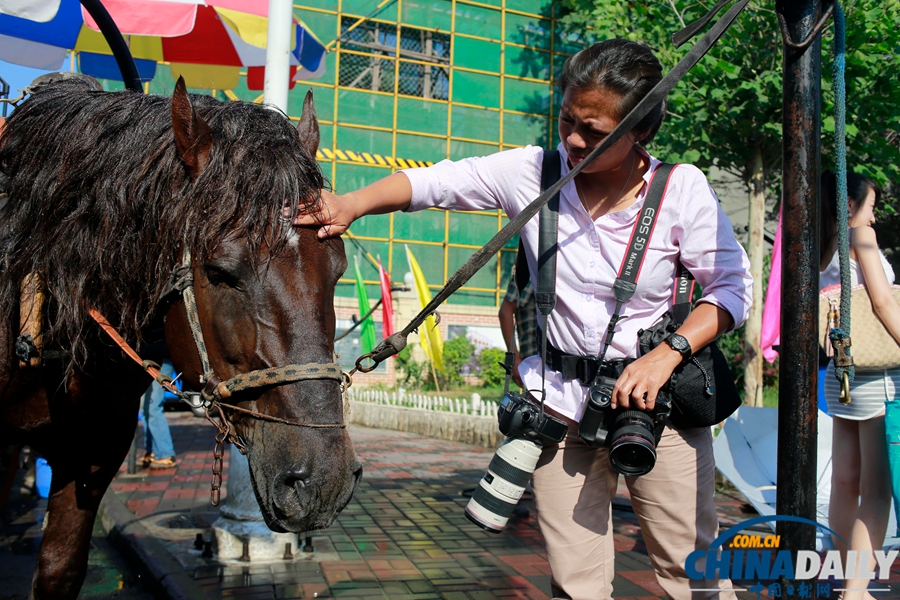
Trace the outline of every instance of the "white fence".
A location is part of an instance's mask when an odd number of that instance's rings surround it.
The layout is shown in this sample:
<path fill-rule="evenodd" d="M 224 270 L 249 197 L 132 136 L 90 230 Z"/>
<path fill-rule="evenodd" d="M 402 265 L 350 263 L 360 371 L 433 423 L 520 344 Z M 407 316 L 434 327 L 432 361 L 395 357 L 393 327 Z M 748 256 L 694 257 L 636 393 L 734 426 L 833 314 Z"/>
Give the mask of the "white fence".
<path fill-rule="evenodd" d="M 347 391 L 350 400 L 428 410 L 449 412 L 459 414 L 478 416 L 495 416 L 498 405 L 491 401 L 485 401 L 476 393 L 472 394 L 471 398 L 451 398 L 409 393 L 404 390 L 388 392 L 383 390 L 369 389 L 359 389 L 352 387 Z"/>

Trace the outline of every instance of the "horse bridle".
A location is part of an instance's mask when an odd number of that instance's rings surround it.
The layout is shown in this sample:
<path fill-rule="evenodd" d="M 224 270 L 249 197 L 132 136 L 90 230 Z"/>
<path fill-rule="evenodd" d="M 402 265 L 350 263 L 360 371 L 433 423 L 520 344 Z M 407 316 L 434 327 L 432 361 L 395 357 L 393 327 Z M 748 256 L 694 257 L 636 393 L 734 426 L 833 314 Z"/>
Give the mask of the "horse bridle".
<path fill-rule="evenodd" d="M 214 459 L 212 469 L 211 502 L 214 507 L 219 505 L 225 441 L 229 441 L 243 454 L 247 454 L 247 448 L 242 439 L 236 433 L 224 410 L 233 411 L 257 419 L 299 427 L 314 428 L 346 428 L 345 418 L 348 413 L 347 401 L 345 397 L 341 423 L 308 423 L 276 417 L 222 402 L 240 392 L 263 387 L 278 386 L 305 380 L 334 380 L 340 383 L 342 394 L 351 384 L 351 376 L 336 363 L 321 363 L 293 364 L 256 370 L 240 374 L 223 381 L 212 369 L 201 326 L 193 285 L 193 271 L 190 252 L 185 248 L 181 264 L 173 269 L 162 296 L 164 300 L 179 294 L 183 301 L 189 325 L 200 360 L 202 373 L 200 379 L 203 388 L 200 393 L 206 418 L 219 431 L 215 437 Z M 179 390 L 171 383 L 171 379 L 163 375 L 152 365 L 148 369 L 147 361 L 143 361 L 144 368 L 165 388 L 187 402 L 187 394 Z M 214 408 L 218 413 L 218 423 L 209 412 Z"/>
<path fill-rule="evenodd" d="M 248 415 L 258 419 L 300 427 L 315 428 L 346 428 L 346 423 L 308 423 L 276 417 L 222 402 L 238 393 L 257 388 L 283 385 L 305 380 L 334 380 L 340 383 L 342 393 L 351 383 L 349 375 L 336 363 L 321 363 L 293 364 L 256 370 L 236 375 L 224 381 L 212 370 L 201 326 L 194 290 L 190 251 L 185 249 L 181 265 L 172 271 L 171 283 L 173 291 L 179 291 L 183 301 L 189 325 L 200 359 L 202 375 L 200 380 L 203 387 L 200 393 L 208 416 L 209 408 L 217 408 L 222 419 L 226 437 L 245 455 L 246 447 L 234 432 L 232 426 L 222 413 L 222 409 Z"/>

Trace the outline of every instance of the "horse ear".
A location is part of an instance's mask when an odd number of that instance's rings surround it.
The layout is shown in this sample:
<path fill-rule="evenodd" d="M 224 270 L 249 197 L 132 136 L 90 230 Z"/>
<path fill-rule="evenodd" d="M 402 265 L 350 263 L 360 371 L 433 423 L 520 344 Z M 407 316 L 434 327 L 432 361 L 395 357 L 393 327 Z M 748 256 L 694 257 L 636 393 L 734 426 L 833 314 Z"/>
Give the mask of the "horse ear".
<path fill-rule="evenodd" d="M 309 90 L 305 98 L 302 111 L 302 115 L 297 126 L 297 130 L 302 144 L 309 154 L 314 157 L 318 149 L 320 141 L 320 133 L 313 98 L 312 90 Z"/>
<path fill-rule="evenodd" d="M 180 157 L 188 168 L 193 178 L 196 179 L 208 164 L 213 139 L 211 130 L 205 121 L 194 111 L 187 93 L 183 77 L 179 76 L 172 99 L 172 118 L 175 141 Z"/>

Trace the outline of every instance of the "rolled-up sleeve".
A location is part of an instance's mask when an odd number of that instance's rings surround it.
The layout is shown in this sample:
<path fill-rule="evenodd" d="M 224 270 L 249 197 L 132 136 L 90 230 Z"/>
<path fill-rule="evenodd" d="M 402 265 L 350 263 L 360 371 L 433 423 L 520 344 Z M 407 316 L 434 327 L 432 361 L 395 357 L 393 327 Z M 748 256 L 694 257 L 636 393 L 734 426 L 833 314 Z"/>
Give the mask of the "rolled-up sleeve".
<path fill-rule="evenodd" d="M 486 210 L 502 208 L 509 214 L 517 214 L 520 201 L 518 191 L 523 178 L 539 177 L 540 169 L 535 170 L 536 160 L 540 160 L 541 148 L 529 147 L 510 150 L 483 157 L 469 158 L 457 161 L 444 160 L 430 167 L 401 171 L 409 178 L 412 188 L 412 199 L 407 211 L 416 211 L 431 208 L 459 210 Z"/>
<path fill-rule="evenodd" d="M 752 302 L 753 284 L 748 257 L 744 249 L 735 238 L 732 225 L 719 204 L 718 200 L 702 172 L 694 166 L 682 165 L 677 168 L 679 176 L 675 183 L 681 187 L 679 194 L 682 214 L 690 218 L 679 218 L 680 230 L 677 236 L 682 264 L 690 271 L 704 290 L 699 302 L 707 302 L 728 311 L 734 321 L 733 329 L 741 326 L 747 319 Z"/>

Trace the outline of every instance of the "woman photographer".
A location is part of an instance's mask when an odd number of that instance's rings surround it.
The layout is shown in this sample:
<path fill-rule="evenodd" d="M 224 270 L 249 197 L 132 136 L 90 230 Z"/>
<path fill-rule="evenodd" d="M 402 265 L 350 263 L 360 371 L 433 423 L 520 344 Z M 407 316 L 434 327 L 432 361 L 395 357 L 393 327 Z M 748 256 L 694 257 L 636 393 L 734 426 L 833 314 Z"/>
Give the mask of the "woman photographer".
<path fill-rule="evenodd" d="M 652 411 L 660 389 L 692 350 L 700 349 L 745 320 L 751 297 L 747 258 L 703 173 L 691 165 L 677 166 L 667 187 L 633 298 L 626 304 L 607 359 L 633 359 L 615 383 L 613 405 Z M 599 357 L 615 303 L 612 288 L 657 161 L 643 148 L 657 133 L 666 110 L 664 100 L 642 121 L 561 190 L 556 284 L 557 302 L 547 325 L 548 345 L 576 360 Z M 607 450 L 587 447 L 577 435 L 589 382 L 568 378 L 548 367 L 543 381 L 540 355 L 523 360 L 518 371 L 531 392 L 547 388 L 546 410 L 569 424 L 569 435 L 562 443 L 545 446 L 532 480 L 538 517 L 551 568 L 553 597 L 583 599 L 611 598 L 615 554 L 610 505 L 616 493 L 618 474 L 610 465 Z M 690 551 L 706 548 L 718 532 L 714 503 L 714 465 L 709 428 L 679 429 L 667 425 L 659 444 L 656 467 L 647 475 L 626 480 L 658 580 L 671 599 L 734 598 L 728 581 L 690 581 L 683 564 Z M 357 218 L 369 214 L 434 207 L 467 210 L 502 209 L 512 218 L 540 193 L 543 151 L 535 146 L 397 173 L 360 190 L 339 196 L 324 193 L 326 208 L 321 214 L 296 217 L 297 225 L 319 225 L 319 236 L 340 235 Z M 624 40 L 607 40 L 569 57 L 560 80 L 559 152 L 563 175 L 585 158 L 662 77 L 661 65 L 645 46 Z M 638 359 L 638 330 L 651 327 L 670 307 L 677 262 L 688 268 L 705 290 L 702 299 L 678 332 L 687 346 L 685 354 L 664 343 Z M 521 231 L 532 281 L 537 281 L 538 218 L 534 218 Z"/>
<path fill-rule="evenodd" d="M 845 557 L 848 549 L 859 552 L 860 564 L 865 568 L 865 560 L 873 560 L 872 551 L 882 547 L 887 527 L 891 502 L 891 485 L 885 429 L 885 402 L 893 401 L 900 386 L 900 369 L 878 372 L 857 372 L 850 386 L 851 403 L 845 405 L 839 402 L 840 386 L 834 374 L 834 365 L 830 364 L 825 374 L 825 393 L 829 414 L 833 415 L 832 480 L 829 514 L 829 526 L 849 544 L 849 549 L 840 538 L 832 537 L 835 544 Z M 837 207 L 835 174 L 827 170 L 822 177 L 821 193 L 823 208 L 821 212 L 820 288 L 840 283 L 837 225 L 837 210 L 849 210 L 851 285 L 865 284 L 874 310 L 890 335 L 900 344 L 900 308 L 890 291 L 895 273 L 879 249 L 872 225 L 875 221 L 874 210 L 881 193 L 873 182 L 852 172 L 847 175 L 848 206 Z M 845 581 L 844 600 L 872 598 L 865 590 L 868 579 Z"/>

